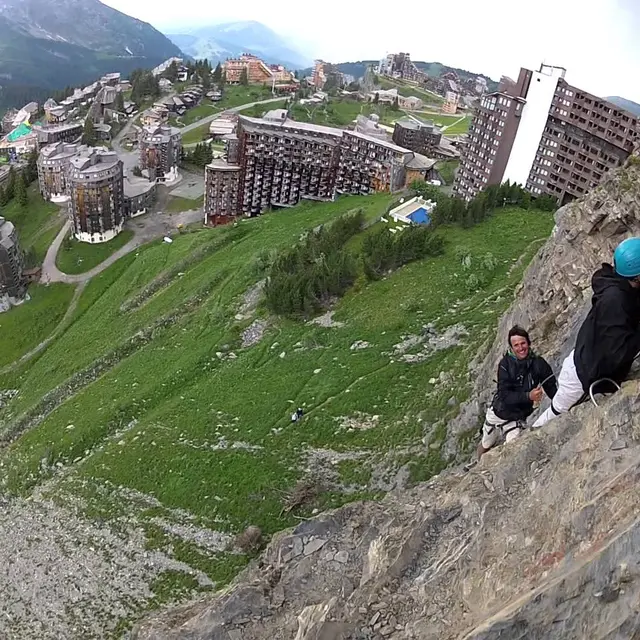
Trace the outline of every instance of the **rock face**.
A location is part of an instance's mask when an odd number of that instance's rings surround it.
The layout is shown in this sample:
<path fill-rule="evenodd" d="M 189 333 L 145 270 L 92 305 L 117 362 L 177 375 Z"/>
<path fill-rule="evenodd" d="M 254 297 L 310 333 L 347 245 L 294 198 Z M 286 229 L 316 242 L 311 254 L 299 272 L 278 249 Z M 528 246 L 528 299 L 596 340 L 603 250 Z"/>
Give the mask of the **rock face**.
<path fill-rule="evenodd" d="M 456 468 L 408 491 L 390 495 L 378 503 L 356 503 L 322 515 L 276 537 L 261 558 L 238 577 L 235 583 L 217 597 L 159 615 L 140 624 L 134 635 L 139 639 L 284 640 L 439 639 L 465 638 L 479 640 L 632 638 L 640 627 L 640 558 L 636 552 L 640 543 L 640 383 L 638 373 L 615 396 L 601 400 L 599 409 L 587 403 L 546 426 L 490 453 L 468 474 Z M 474 424 L 490 389 L 485 389 L 505 345 L 507 329 L 516 321 L 531 328 L 537 349 L 556 367 L 570 350 L 590 296 L 590 275 L 626 234 L 640 234 L 640 161 L 635 157 L 585 199 L 559 211 L 555 232 L 529 269 L 513 305 L 500 324 L 498 335 L 486 358 L 474 368 L 480 399 L 467 404 L 451 428 L 454 435 Z"/>

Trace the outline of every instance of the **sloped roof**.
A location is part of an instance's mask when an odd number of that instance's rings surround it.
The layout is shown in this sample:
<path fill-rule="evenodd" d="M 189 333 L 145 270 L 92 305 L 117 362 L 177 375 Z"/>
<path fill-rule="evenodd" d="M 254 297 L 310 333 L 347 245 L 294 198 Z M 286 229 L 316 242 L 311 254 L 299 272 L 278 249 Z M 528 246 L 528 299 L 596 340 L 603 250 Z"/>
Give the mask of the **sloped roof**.
<path fill-rule="evenodd" d="M 32 128 L 28 125 L 26 123 L 22 123 L 12 131 L 8 134 L 7 139 L 10 142 L 14 142 L 32 133 Z"/>
<path fill-rule="evenodd" d="M 409 155 L 405 156 L 404 166 L 409 169 L 420 170 L 430 170 L 436 163 L 436 159 L 431 159 L 423 155 L 418 153 L 413 152 Z"/>

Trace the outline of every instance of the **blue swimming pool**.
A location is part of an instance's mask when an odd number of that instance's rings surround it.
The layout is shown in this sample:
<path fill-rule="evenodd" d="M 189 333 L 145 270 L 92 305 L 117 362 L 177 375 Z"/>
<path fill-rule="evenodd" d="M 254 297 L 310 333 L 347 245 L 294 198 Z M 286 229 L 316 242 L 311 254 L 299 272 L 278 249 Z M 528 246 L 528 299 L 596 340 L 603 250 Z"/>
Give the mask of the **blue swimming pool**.
<path fill-rule="evenodd" d="M 424 207 L 420 207 L 410 214 L 409 214 L 408 218 L 413 222 L 417 224 L 424 224 L 426 225 L 430 224 L 430 217 L 428 211 Z"/>

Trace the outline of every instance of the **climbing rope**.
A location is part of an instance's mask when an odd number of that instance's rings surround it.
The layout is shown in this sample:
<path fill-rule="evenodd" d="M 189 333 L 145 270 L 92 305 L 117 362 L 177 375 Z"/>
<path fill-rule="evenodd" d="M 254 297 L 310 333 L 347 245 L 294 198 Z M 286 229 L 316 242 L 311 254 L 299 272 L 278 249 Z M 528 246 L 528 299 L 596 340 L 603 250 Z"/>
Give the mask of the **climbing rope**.
<path fill-rule="evenodd" d="M 613 380 L 609 378 L 602 378 L 592 383 L 589 389 L 589 395 L 591 400 L 595 407 L 599 407 L 594 397 L 594 388 L 602 382 L 606 382 L 610 383 L 616 387 L 617 391 L 622 390 L 619 384 Z"/>

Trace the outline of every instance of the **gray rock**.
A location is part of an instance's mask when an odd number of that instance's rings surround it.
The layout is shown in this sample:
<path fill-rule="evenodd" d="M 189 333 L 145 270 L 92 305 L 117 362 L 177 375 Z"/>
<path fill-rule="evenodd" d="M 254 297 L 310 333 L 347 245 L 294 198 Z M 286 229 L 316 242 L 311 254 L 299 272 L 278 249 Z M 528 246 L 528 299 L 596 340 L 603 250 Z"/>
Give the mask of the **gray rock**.
<path fill-rule="evenodd" d="M 304 555 L 307 556 L 312 554 L 321 549 L 328 541 L 324 539 L 313 539 L 304 546 Z"/>

